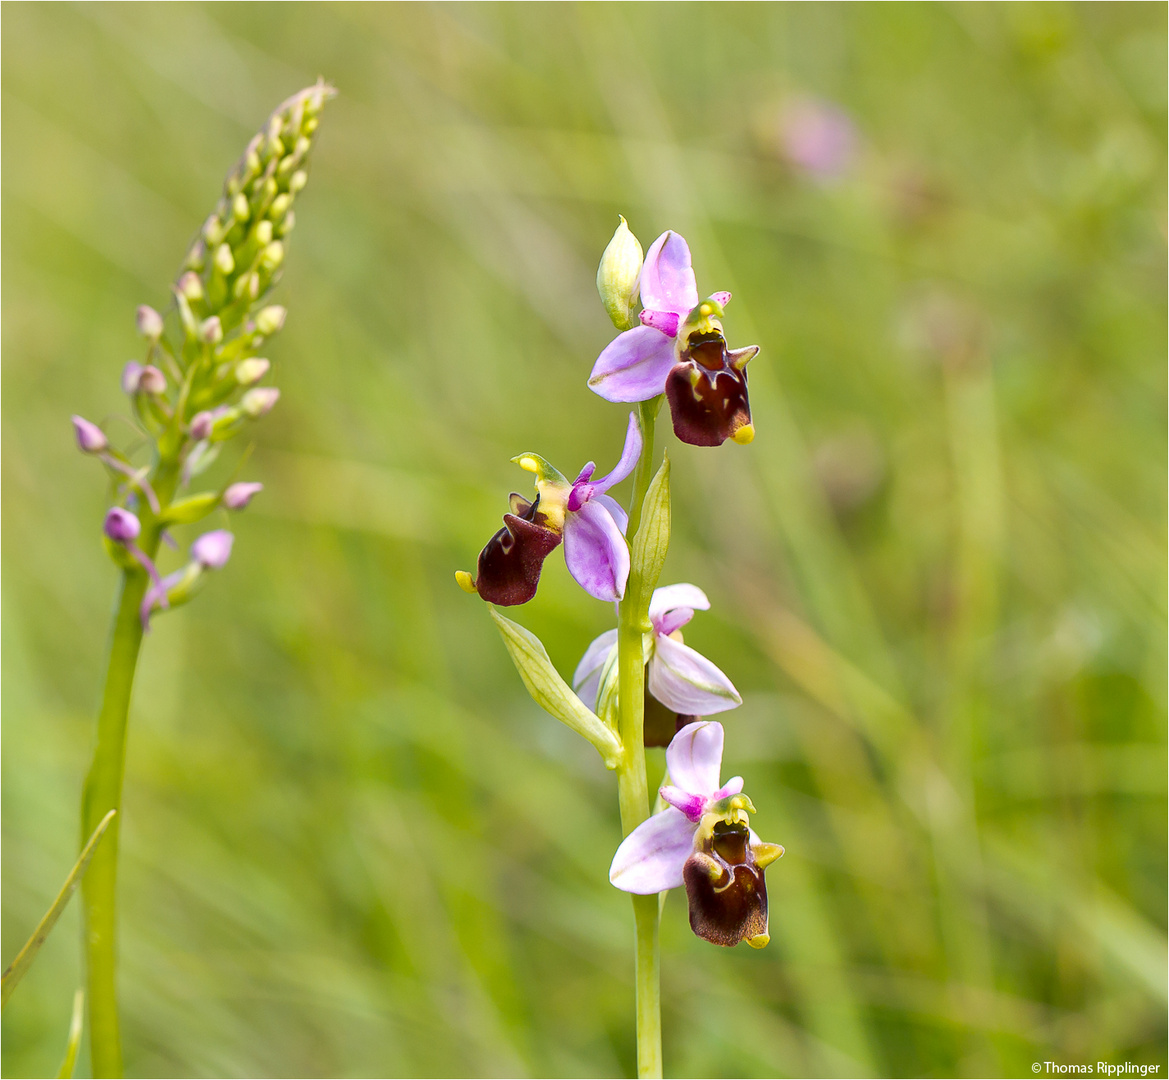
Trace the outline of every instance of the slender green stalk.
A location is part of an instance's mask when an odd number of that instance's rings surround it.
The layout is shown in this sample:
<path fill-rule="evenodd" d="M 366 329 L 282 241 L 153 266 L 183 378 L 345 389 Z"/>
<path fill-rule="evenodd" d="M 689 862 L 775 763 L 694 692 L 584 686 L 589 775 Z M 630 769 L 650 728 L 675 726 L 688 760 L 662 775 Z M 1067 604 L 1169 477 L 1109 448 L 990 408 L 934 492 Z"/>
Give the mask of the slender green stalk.
<path fill-rule="evenodd" d="M 120 812 L 124 769 L 126 724 L 136 664 L 143 633 L 138 611 L 147 587 L 147 574 L 141 570 L 124 570 L 121 579 L 104 694 L 97 729 L 97 741 L 84 792 L 82 811 L 82 834 L 86 837 L 111 808 Z M 94 1077 L 115 1077 L 123 1074 L 116 992 L 116 876 L 121 814 L 114 819 L 103 847 L 95 854 L 82 887 L 84 906 L 84 938 L 92 1068 Z"/>
<path fill-rule="evenodd" d="M 112 630 L 106 680 L 97 726 L 96 744 L 82 799 L 81 831 L 83 844 L 110 810 L 121 810 L 127 721 L 134 678 L 143 632 L 139 609 L 150 581 L 146 571 L 137 566 L 122 571 Z M 123 1075 L 116 986 L 116 880 L 121 816 L 120 811 L 109 826 L 107 838 L 94 854 L 82 884 L 83 927 L 92 1072 L 95 1077 L 117 1077 Z M 177 482 L 177 463 L 164 461 L 156 468 L 154 486 L 163 509 L 169 504 Z M 157 553 L 161 532 L 161 522 L 144 512 L 140 547 L 152 561 Z"/>
<path fill-rule="evenodd" d="M 641 568 L 633 565 L 620 613 L 618 633 L 619 733 L 625 751 L 617 771 L 619 802 L 623 834 L 627 835 L 649 816 L 649 809 L 644 742 L 644 665 L 642 649 L 643 634 L 649 631 L 648 607 L 650 591 L 640 579 Z M 659 908 L 657 896 L 632 896 L 636 935 L 635 971 L 638 1077 L 662 1077 L 659 944 L 658 940 Z M 639 404 L 639 418 L 645 443 L 635 474 L 628 533 L 631 544 L 641 521 L 642 509 L 653 472 L 654 422 L 660 400 Z"/>

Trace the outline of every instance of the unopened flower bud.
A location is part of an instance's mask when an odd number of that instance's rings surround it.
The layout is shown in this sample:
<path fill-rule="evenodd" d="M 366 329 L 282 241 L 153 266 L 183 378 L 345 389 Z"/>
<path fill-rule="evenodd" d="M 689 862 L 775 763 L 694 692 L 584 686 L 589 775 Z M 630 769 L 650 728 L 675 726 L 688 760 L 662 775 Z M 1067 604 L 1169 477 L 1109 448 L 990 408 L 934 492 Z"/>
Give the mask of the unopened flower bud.
<path fill-rule="evenodd" d="M 202 282 L 198 274 L 191 271 L 188 271 L 181 275 L 177 283 L 177 288 L 188 301 L 195 302 L 202 300 L 204 296 Z"/>
<path fill-rule="evenodd" d="M 283 243 L 279 241 L 274 241 L 266 246 L 261 253 L 260 260 L 261 266 L 268 271 L 273 271 L 279 267 L 283 261 L 285 252 Z"/>
<path fill-rule="evenodd" d="M 259 275 L 253 272 L 239 276 L 233 287 L 233 294 L 236 299 L 246 298 L 255 299 L 259 296 Z"/>
<path fill-rule="evenodd" d="M 202 232 L 203 237 L 207 244 L 213 246 L 219 244 L 223 237 L 225 230 L 223 224 L 219 219 L 217 215 L 212 214 L 205 223 Z"/>
<path fill-rule="evenodd" d="M 73 415 L 72 419 L 79 448 L 85 453 L 98 453 L 108 448 L 108 441 L 104 433 L 98 426 L 78 415 Z"/>
<path fill-rule="evenodd" d="M 271 305 L 263 308 L 255 315 L 255 331 L 266 338 L 282 329 L 286 315 L 286 308 L 281 305 Z"/>
<path fill-rule="evenodd" d="M 643 257 L 642 247 L 622 216 L 618 227 L 603 254 L 597 273 L 597 288 L 606 310 L 615 326 L 622 330 L 627 330 L 638 324 L 633 317 L 633 308 L 637 301 L 639 290 L 639 280 Z"/>
<path fill-rule="evenodd" d="M 219 316 L 212 316 L 203 321 L 200 327 L 200 337 L 203 342 L 210 344 L 217 344 L 223 340 L 223 330 Z"/>
<path fill-rule="evenodd" d="M 205 264 L 206 247 L 204 242 L 201 238 L 193 244 L 186 257 L 183 265 L 191 271 L 202 271 Z"/>
<path fill-rule="evenodd" d="M 108 538 L 116 543 L 125 544 L 133 542 L 140 534 L 141 526 L 138 518 L 131 512 L 119 507 L 114 507 L 108 511 L 103 526 L 103 531 Z"/>
<path fill-rule="evenodd" d="M 291 193 L 296 194 L 303 190 L 307 183 L 308 178 L 305 170 L 301 169 L 293 173 L 289 180 L 289 189 Z"/>
<path fill-rule="evenodd" d="M 145 394 L 153 396 L 160 395 L 165 392 L 167 384 L 165 376 L 162 371 L 152 365 L 146 365 L 141 370 L 138 380 L 138 390 Z"/>
<path fill-rule="evenodd" d="M 262 245 L 267 245 L 273 240 L 273 223 L 269 220 L 265 219 L 257 223 L 255 230 L 255 236 L 258 243 Z"/>
<path fill-rule="evenodd" d="M 296 216 L 294 211 L 290 209 L 284 216 L 277 231 L 279 236 L 284 237 L 295 227 Z"/>
<path fill-rule="evenodd" d="M 192 545 L 191 554 L 195 561 L 207 569 L 220 569 L 226 564 L 231 554 L 233 542 L 233 534 L 225 530 L 216 530 L 199 536 Z"/>
<path fill-rule="evenodd" d="M 144 367 L 136 361 L 130 360 L 124 366 L 121 377 L 121 389 L 128 395 L 132 395 L 138 392 L 140 378 Z"/>
<path fill-rule="evenodd" d="M 220 244 L 217 248 L 214 255 L 214 265 L 219 272 L 225 276 L 230 275 L 233 271 L 235 267 L 235 261 L 230 248 L 227 244 Z"/>
<path fill-rule="evenodd" d="M 147 305 L 142 305 L 137 308 L 136 322 L 138 333 L 151 342 L 156 342 L 162 335 L 164 328 L 162 316 L 154 309 Z"/>
<path fill-rule="evenodd" d="M 257 387 L 246 392 L 240 402 L 239 407 L 242 413 L 250 419 L 257 419 L 270 411 L 276 403 L 280 395 L 279 389 L 272 387 Z"/>
<path fill-rule="evenodd" d="M 247 197 L 241 192 L 235 196 L 232 202 L 232 213 L 234 218 L 238 221 L 246 221 L 250 214 L 250 210 Z"/>
<path fill-rule="evenodd" d="M 287 211 L 291 205 L 293 196 L 288 193 L 282 193 L 274 199 L 269 209 L 269 215 L 274 220 L 279 220 Z"/>
<path fill-rule="evenodd" d="M 214 423 L 214 417 L 211 411 L 205 410 L 194 415 L 189 424 L 189 435 L 197 441 L 205 440 L 210 436 Z"/>
<path fill-rule="evenodd" d="M 257 482 L 241 482 L 230 485 L 223 494 L 223 503 L 228 509 L 239 510 L 246 507 L 254 496 L 262 490 L 264 484 Z"/>
<path fill-rule="evenodd" d="M 242 386 L 251 386 L 260 380 L 270 368 L 270 362 L 267 358 L 252 357 L 237 364 L 234 371 L 237 382 Z"/>

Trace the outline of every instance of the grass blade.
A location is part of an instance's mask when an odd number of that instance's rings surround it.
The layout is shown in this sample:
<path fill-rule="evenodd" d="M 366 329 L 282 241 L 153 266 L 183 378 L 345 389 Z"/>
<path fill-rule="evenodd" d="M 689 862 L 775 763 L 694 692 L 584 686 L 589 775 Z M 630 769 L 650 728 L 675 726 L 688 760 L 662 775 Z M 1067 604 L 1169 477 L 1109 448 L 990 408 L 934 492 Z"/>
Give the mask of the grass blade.
<path fill-rule="evenodd" d="M 0 985 L 0 1007 L 6 1005 L 11 994 L 32 963 L 64 909 L 85 872 L 97 846 L 117 811 L 111 809 L 101 821 L 85 846 L 53 903 L 11 965 L 4 971 Z"/>

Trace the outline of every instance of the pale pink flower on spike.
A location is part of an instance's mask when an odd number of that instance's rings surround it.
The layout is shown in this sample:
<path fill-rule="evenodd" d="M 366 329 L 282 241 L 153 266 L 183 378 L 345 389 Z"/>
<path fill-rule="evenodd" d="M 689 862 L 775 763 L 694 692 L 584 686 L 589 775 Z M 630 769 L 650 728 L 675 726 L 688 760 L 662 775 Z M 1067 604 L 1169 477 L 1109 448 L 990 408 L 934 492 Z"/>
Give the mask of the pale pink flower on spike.
<path fill-rule="evenodd" d="M 610 602 L 623 598 L 630 569 L 630 553 L 624 534 L 629 515 L 607 492 L 632 472 L 642 452 L 643 439 L 635 414 L 630 414 L 623 450 L 617 466 L 604 477 L 593 480 L 596 464 L 590 460 L 572 482 L 536 453 L 521 454 L 512 460 L 536 476 L 537 499 L 530 503 L 516 495 L 512 495 L 512 513 L 503 516 L 505 525 L 488 543 L 479 555 L 476 578 L 465 575 L 466 587 L 489 602 L 505 607 L 525 603 L 535 595 L 544 559 L 563 541 L 566 563 L 573 578 L 593 597 Z"/>
<path fill-rule="evenodd" d="M 679 715 L 707 716 L 736 708 L 743 700 L 729 678 L 712 662 L 673 636 L 692 619 L 696 610 L 707 610 L 711 606 L 704 592 L 693 584 L 681 583 L 656 589 L 651 599 L 649 610 L 652 637 L 647 668 L 647 688 L 653 697 Z M 617 647 L 617 629 L 612 629 L 600 635 L 589 645 L 574 674 L 573 685 L 586 705 L 595 708 L 602 673 L 610 655 Z"/>
<path fill-rule="evenodd" d="M 720 785 L 724 733 L 720 723 L 700 720 L 681 729 L 665 751 L 670 783 L 659 790 L 667 808 L 643 822 L 628 835 L 617 850 L 610 869 L 610 882 L 627 893 L 649 895 L 686 885 L 691 926 L 696 934 L 719 945 L 732 946 L 744 940 L 757 949 L 770 941 L 764 869 L 783 854 L 782 846 L 765 843 L 748 827 L 748 814 L 755 811 L 750 799 L 742 793 L 743 779 L 737 776 Z"/>

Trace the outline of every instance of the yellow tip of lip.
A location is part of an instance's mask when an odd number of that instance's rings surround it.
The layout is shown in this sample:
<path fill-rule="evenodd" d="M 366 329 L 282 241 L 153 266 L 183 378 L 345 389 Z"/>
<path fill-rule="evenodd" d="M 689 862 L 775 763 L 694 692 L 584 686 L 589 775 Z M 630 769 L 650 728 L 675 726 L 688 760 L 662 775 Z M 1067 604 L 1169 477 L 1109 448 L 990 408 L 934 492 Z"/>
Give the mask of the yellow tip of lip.
<path fill-rule="evenodd" d="M 747 445 L 753 441 L 755 434 L 755 430 L 752 424 L 748 423 L 737 430 L 731 437 L 733 441 L 742 445 Z"/>
<path fill-rule="evenodd" d="M 477 590 L 474 581 L 469 573 L 463 570 L 459 570 L 455 572 L 455 578 L 456 582 L 462 590 L 470 594 L 476 594 Z"/>
<path fill-rule="evenodd" d="M 762 949 L 769 943 L 770 939 L 769 934 L 765 933 L 746 939 L 748 945 L 756 949 Z"/>

